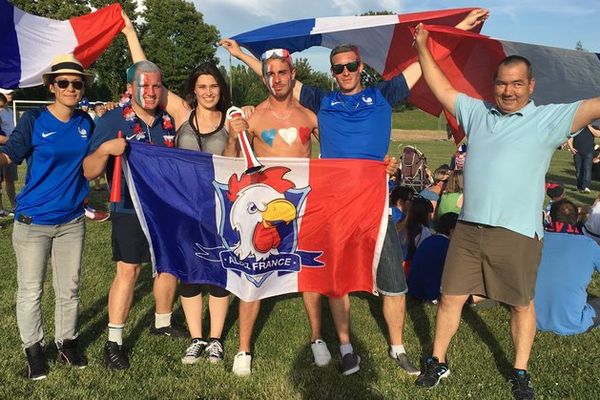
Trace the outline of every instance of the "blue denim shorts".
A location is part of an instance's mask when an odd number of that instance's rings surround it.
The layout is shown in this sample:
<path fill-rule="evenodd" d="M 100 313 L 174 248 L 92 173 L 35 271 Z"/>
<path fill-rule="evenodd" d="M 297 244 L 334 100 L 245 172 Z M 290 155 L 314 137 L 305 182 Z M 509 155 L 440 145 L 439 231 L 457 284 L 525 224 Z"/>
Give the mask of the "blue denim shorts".
<path fill-rule="evenodd" d="M 388 296 L 399 296 L 407 293 L 407 286 L 403 268 L 403 256 L 400 241 L 394 224 L 392 218 L 389 218 L 386 234 L 383 245 L 381 256 L 377 270 L 376 285 L 379 293 Z"/>

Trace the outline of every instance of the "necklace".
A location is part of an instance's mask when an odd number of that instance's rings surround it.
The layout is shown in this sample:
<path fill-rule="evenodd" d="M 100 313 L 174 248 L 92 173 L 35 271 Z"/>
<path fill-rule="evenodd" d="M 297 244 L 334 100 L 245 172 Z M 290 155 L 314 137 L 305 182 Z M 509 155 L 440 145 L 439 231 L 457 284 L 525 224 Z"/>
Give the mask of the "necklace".
<path fill-rule="evenodd" d="M 276 118 L 280 120 L 287 120 L 291 115 L 293 111 L 293 109 L 288 112 L 287 115 L 283 116 L 283 117 L 277 114 L 272 108 L 270 99 L 268 99 L 268 107 L 272 115 Z"/>
<path fill-rule="evenodd" d="M 127 140 L 135 139 L 139 141 L 144 141 L 149 143 L 153 143 L 150 133 L 150 127 L 147 123 L 147 135 L 143 130 L 139 118 L 136 114 L 131 105 L 131 94 L 125 93 L 119 101 L 119 105 L 122 109 L 122 116 L 128 123 L 134 135 L 126 137 Z M 162 123 L 162 128 L 164 132 L 163 137 L 163 142 L 166 147 L 174 147 L 174 140 L 175 132 L 173 124 L 169 115 L 164 109 L 160 108 L 159 110 Z"/>
<path fill-rule="evenodd" d="M 203 135 L 215 133 L 221 126 L 223 122 L 222 113 L 218 110 L 219 115 L 219 119 L 217 123 L 213 125 L 212 126 L 212 127 L 208 133 L 201 133 L 199 127 L 198 117 L 196 108 L 194 108 L 192 112 L 194 118 L 195 126 L 192 125 L 192 127 L 198 135 Z"/>

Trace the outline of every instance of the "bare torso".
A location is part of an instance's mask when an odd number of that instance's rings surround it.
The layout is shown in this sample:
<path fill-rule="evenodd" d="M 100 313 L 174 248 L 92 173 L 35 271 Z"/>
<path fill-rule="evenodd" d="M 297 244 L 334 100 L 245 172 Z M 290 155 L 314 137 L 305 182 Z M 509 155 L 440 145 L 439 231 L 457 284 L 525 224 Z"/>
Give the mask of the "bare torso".
<path fill-rule="evenodd" d="M 284 111 L 274 110 L 268 99 L 257 106 L 254 113 L 248 122 L 250 138 L 252 142 L 255 154 L 259 157 L 311 157 L 311 136 L 317 133 L 317 118 L 315 114 L 302 106 L 295 100 Z"/>

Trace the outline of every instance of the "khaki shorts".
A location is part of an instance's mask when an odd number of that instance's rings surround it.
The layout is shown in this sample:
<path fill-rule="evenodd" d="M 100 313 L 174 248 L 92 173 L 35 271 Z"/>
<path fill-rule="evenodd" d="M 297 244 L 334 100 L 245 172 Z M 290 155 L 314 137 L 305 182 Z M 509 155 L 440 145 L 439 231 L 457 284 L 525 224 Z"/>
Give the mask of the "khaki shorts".
<path fill-rule="evenodd" d="M 441 285 L 441 292 L 446 295 L 482 295 L 512 306 L 526 306 L 533 299 L 538 267 L 541 259 L 542 241 L 536 238 L 531 238 L 502 227 L 494 227 L 459 221 L 453 233 L 444 268 Z"/>

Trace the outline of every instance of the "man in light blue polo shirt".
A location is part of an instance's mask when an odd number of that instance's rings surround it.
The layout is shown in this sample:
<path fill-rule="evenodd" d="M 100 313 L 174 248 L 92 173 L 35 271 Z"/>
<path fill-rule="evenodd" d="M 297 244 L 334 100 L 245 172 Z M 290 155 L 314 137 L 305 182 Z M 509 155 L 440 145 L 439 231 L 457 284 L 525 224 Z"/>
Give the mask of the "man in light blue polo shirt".
<path fill-rule="evenodd" d="M 466 161 L 464 179 L 464 205 L 449 250 L 442 279 L 441 298 L 437 315 L 433 354 L 428 358 L 416 384 L 425 387 L 433 387 L 450 372 L 446 359 L 446 353 L 452 338 L 459 327 L 462 308 L 469 295 L 482 295 L 505 303 L 511 307 L 511 332 L 515 349 L 514 368 L 509 379 L 515 399 L 532 399 L 534 394 L 527 371 L 527 365 L 535 334 L 535 311 L 533 301 L 536 276 L 541 254 L 543 231 L 540 210 L 543 206 L 544 180 L 552 156 L 558 145 L 565 142 L 572 132 L 576 132 L 600 116 L 600 97 L 569 104 L 537 106 L 529 99 L 536 85 L 529 60 L 519 56 L 509 56 L 499 64 L 494 80 L 494 104 L 471 98 L 455 90 L 437 65 L 426 45 L 428 33 L 420 24 L 416 29 L 416 44 L 425 80 L 440 103 L 456 118 L 467 134 L 469 142 L 469 156 Z"/>

